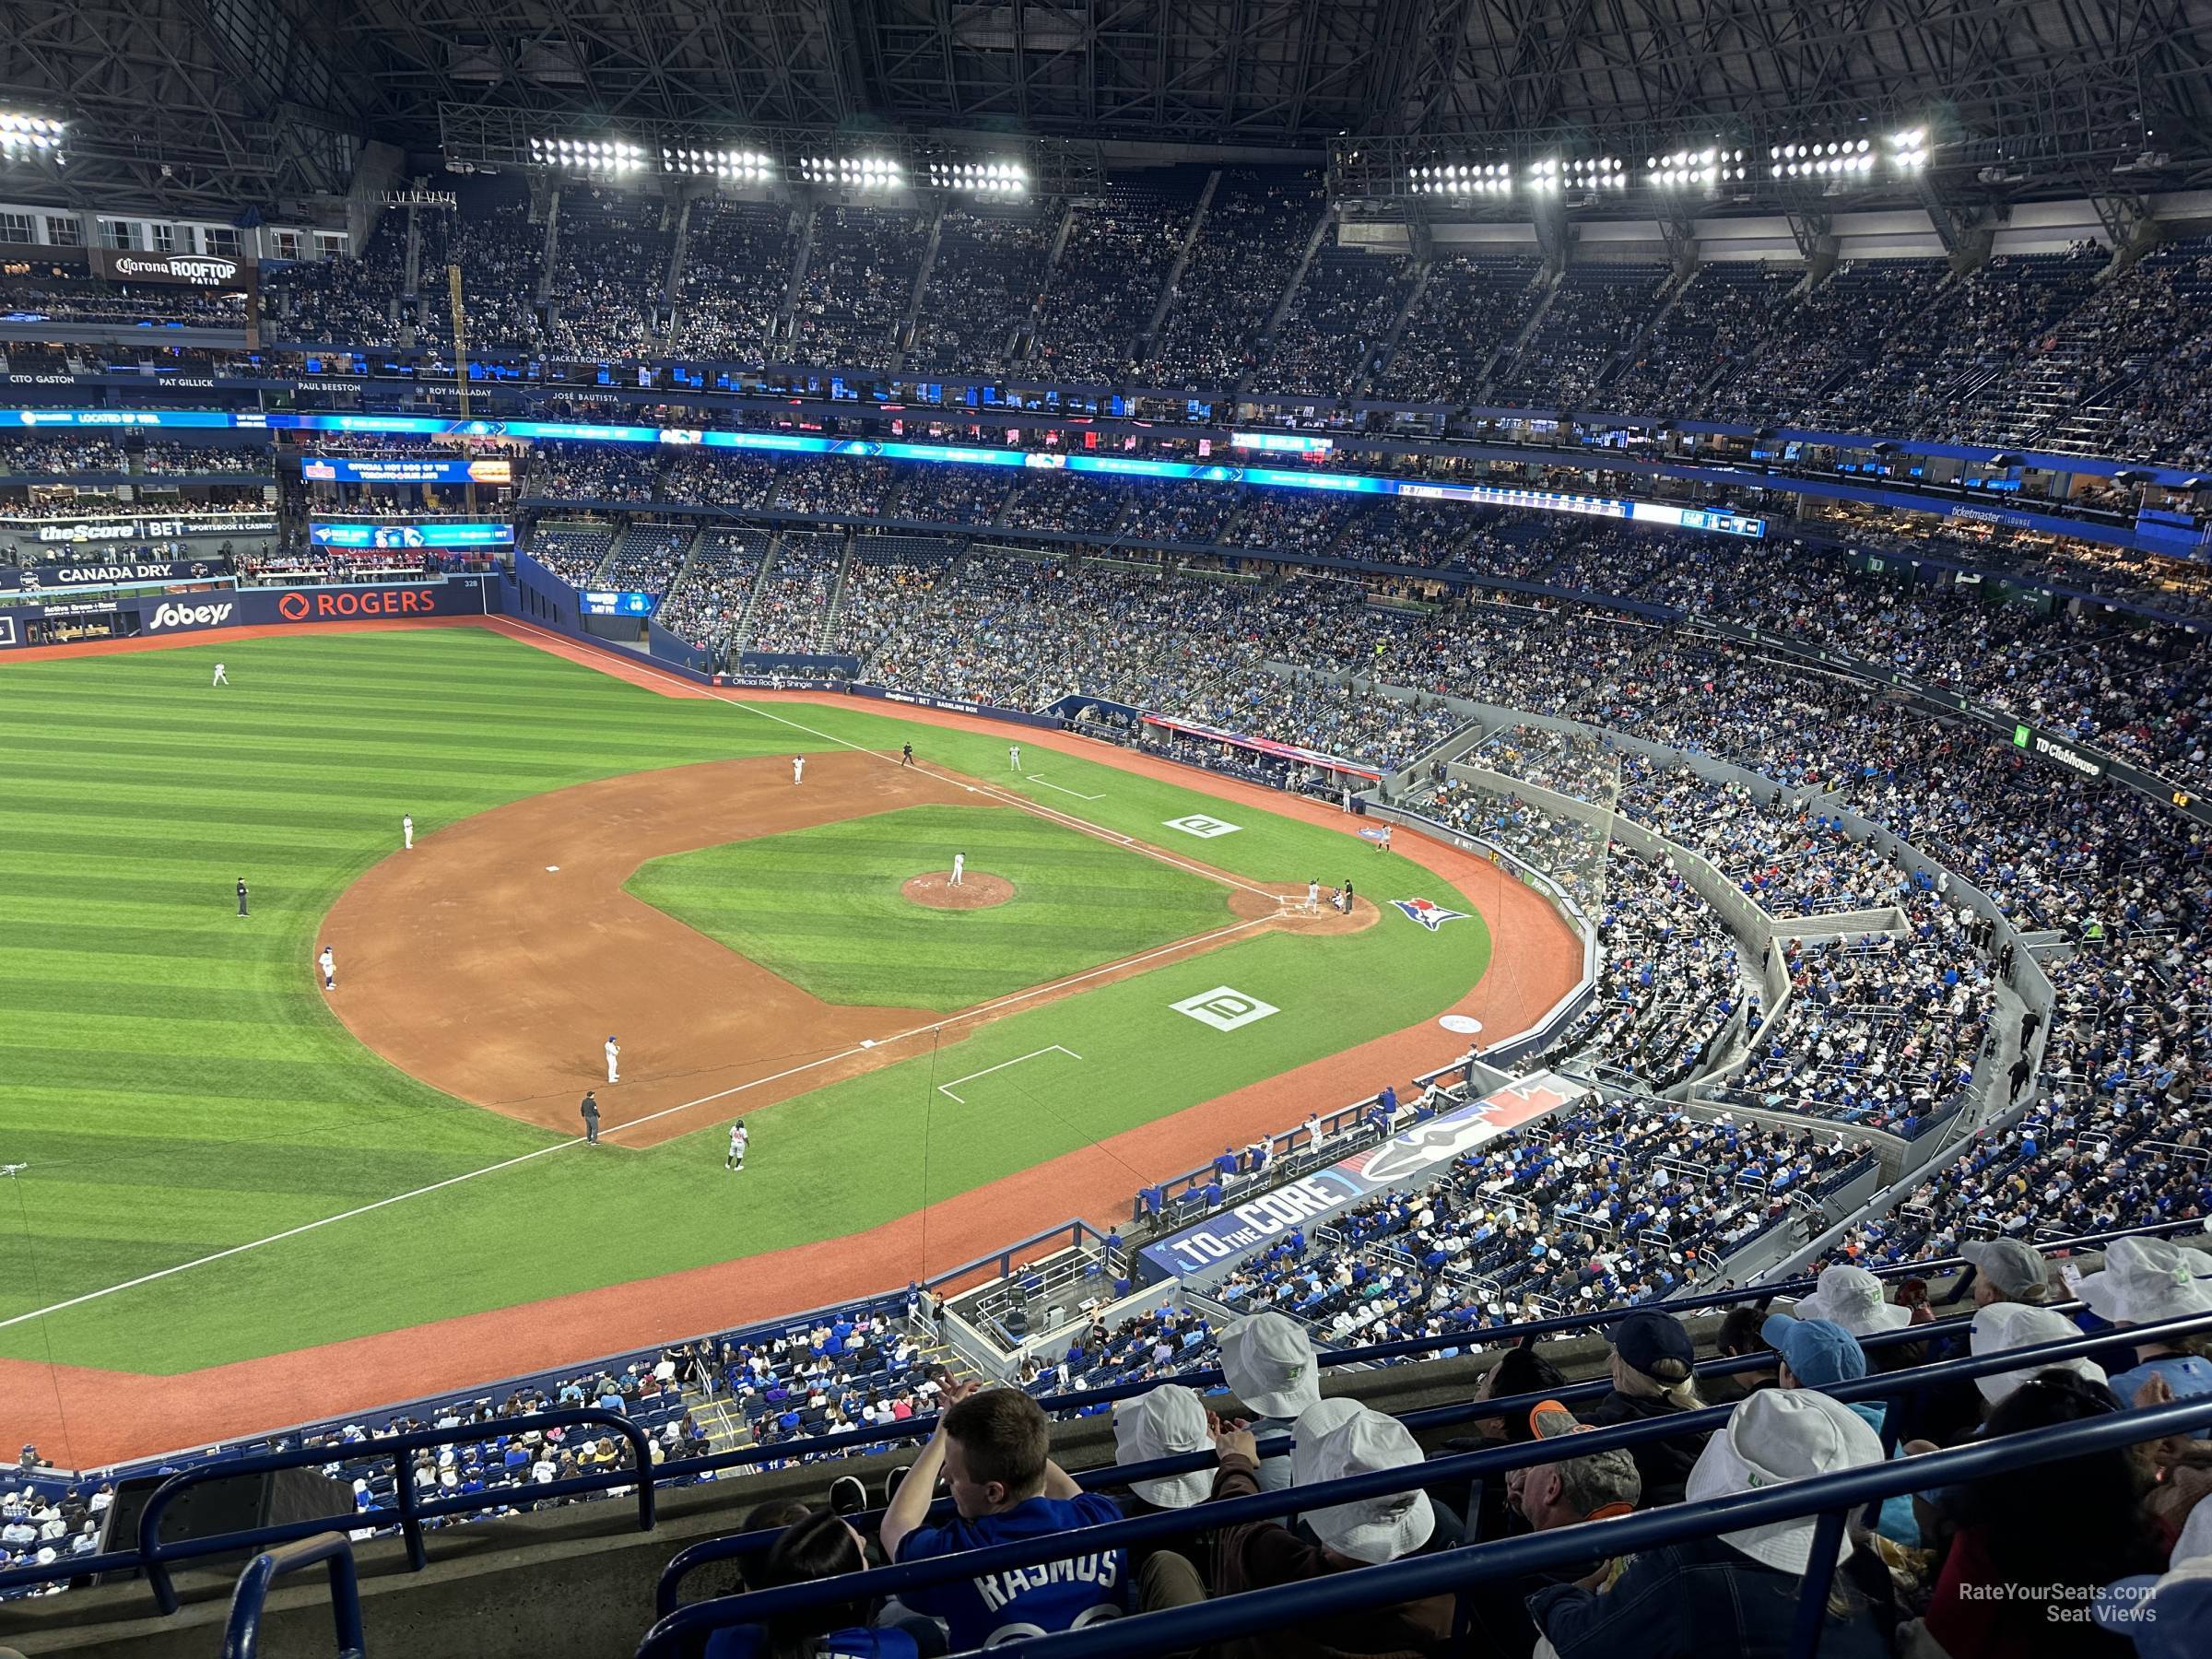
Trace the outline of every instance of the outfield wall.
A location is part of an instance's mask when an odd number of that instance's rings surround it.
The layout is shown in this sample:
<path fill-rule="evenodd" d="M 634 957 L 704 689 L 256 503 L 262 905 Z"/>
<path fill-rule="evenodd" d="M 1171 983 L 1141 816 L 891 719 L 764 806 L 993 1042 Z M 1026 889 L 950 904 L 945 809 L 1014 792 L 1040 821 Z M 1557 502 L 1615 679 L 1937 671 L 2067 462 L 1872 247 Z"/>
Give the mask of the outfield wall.
<path fill-rule="evenodd" d="M 17 649 L 45 642 L 32 640 L 23 624 L 43 618 L 112 616 L 118 619 L 117 638 L 164 638 L 220 631 L 229 628 L 308 626 L 326 622 L 422 618 L 496 614 L 494 578 L 480 573 L 409 582 L 346 585 L 209 589 L 99 601 L 56 597 L 55 603 L 0 607 L 0 649 Z"/>

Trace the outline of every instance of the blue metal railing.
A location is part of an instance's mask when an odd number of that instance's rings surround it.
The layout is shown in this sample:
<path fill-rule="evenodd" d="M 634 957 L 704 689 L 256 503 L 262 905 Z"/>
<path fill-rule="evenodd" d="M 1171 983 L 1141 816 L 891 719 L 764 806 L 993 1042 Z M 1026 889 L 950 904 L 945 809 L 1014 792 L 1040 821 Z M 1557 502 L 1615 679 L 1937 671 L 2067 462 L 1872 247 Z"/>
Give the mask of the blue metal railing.
<path fill-rule="evenodd" d="M 413 1571 L 427 1565 L 423 1523 L 511 1505 L 638 1487 L 642 1528 L 651 1529 L 654 1487 L 712 1477 L 758 1464 L 897 1449 L 935 1431 L 935 1417 L 651 1465 L 642 1430 L 618 1415 L 576 1407 L 500 1420 L 498 1431 L 511 1435 L 576 1424 L 606 1423 L 629 1442 L 637 1465 L 543 1485 L 495 1487 L 479 1493 L 420 1500 L 404 1476 L 394 1483 L 395 1508 Z M 0 1592 L 100 1572 L 146 1571 L 164 1614 L 178 1606 L 164 1563 L 294 1540 L 344 1521 L 351 1528 L 394 1525 L 391 1512 L 381 1509 L 273 1526 L 208 1539 L 159 1544 L 143 1522 L 135 1547 L 0 1571 Z M 1504 1347 L 1544 1336 L 1598 1330 L 1636 1310 L 1627 1307 L 1322 1353 L 1324 1369 Z M 480 1424 L 201 1465 L 172 1477 L 147 1506 L 150 1515 L 171 1487 L 242 1473 L 366 1459 L 483 1438 Z M 1226 1386 L 1216 1368 L 1040 1398 L 1047 1411 L 1065 1412 L 1135 1395 L 1166 1380 L 1202 1389 Z M 1691 1312 L 1800 1294 L 1816 1281 L 1809 1278 L 1713 1292 L 1665 1304 L 1670 1312 Z M 2201 1229 L 2201 1220 L 2169 1220 L 2054 1241 L 2039 1247 L 2046 1253 L 2092 1248 L 2120 1237 Z M 1405 1420 L 1418 1430 L 1494 1413 L 1500 1403 L 1470 1403 L 1409 1414 Z M 1964 1328 L 1955 1322 L 1912 1327 L 1863 1339 L 1867 1349 L 1940 1337 Z M 1939 1274 L 1967 1265 L 1957 1256 L 1876 1267 L 1877 1275 Z M 1700 1375 L 1759 1368 L 1760 1358 L 1702 1364 Z M 1604 1382 L 1572 1385 L 1559 1395 L 1570 1401 L 1604 1393 Z M 1160 1473 L 1206 1465 L 1211 1453 L 1161 1465 Z M 2081 1352 L 2113 1342 L 2110 1335 L 2089 1339 Z"/>
<path fill-rule="evenodd" d="M 224 1638 L 223 1659 L 257 1659 L 260 1620 L 268 1593 L 278 1576 L 326 1562 L 335 1630 L 337 1659 L 362 1659 L 365 1642 L 357 1575 L 349 1542 L 341 1533 L 324 1532 L 258 1555 L 242 1571 L 234 1591 Z"/>
<path fill-rule="evenodd" d="M 1528 1441 L 1306 1487 L 1202 1504 L 924 1560 L 677 1606 L 660 1619 L 639 1650 L 639 1659 L 660 1659 L 686 1636 L 836 1603 L 891 1595 L 951 1581 L 1143 1545 L 1171 1545 L 1179 1538 L 1250 1522 L 1276 1520 L 1322 1505 L 1350 1502 L 1459 1479 L 1479 1482 L 1558 1458 L 1559 1447 Z M 1820 1391 L 1839 1401 L 1881 1400 L 1948 1382 L 2014 1371 L 2035 1371 L 2112 1344 L 2112 1333 L 2098 1334 L 1860 1379 Z M 2004 1446 L 1932 1454 L 1861 1472 L 1865 1486 L 1836 1489 L 1843 1512 L 1863 1502 L 1947 1485 L 2043 1458 L 2006 1455 L 2027 1442 L 2008 1441 Z M 1727 1405 L 1588 1430 L 1575 1439 L 1575 1455 L 1709 1432 L 1723 1426 L 1735 1408 Z M 2212 1425 L 2212 1399 L 2118 1413 L 2106 1444 L 2128 1444 Z M 1736 1498 L 1700 1508 L 1682 1524 L 1683 1505 L 1634 1520 L 1669 1523 L 1664 1542 L 1727 1528 L 1703 1524 L 1708 1514 L 1737 1523 Z M 1104 1471 L 1110 1483 L 1213 1464 L 1210 1451 Z M 2212 1312 L 2131 1330 L 2129 1341 L 2156 1341 L 2212 1326 Z M 1334 1608 L 1390 1604 L 1437 1590 L 1408 1590 L 1401 1579 Z M 1153 1626 L 1153 1652 L 1171 1652 L 1205 1639 L 1181 1627 Z M 1466 1414 L 1528 1408 L 1551 1394 L 1476 1404 Z M 1552 1565 L 1590 1559 L 1587 1541 L 1546 1559 Z M 1818 1501 L 1775 1515 L 1819 1513 L 1831 1505 Z M 1924 1326 L 1888 1335 L 1924 1339 L 1937 1327 Z M 701 1545 L 670 1564 L 699 1565 Z M 1730 1369 L 1756 1368 L 1763 1356 L 1725 1362 Z M 1523 1559 L 1500 1571 L 1525 1571 L 1535 1563 Z M 1422 1559 L 1427 1562 L 1467 1555 L 1464 1550 Z M 1228 1629 L 1276 1628 L 1273 1621 Z M 1833 1530 L 1839 1538 L 1845 1515 L 1840 1512 Z M 1609 1543 L 1603 1554 L 1626 1553 Z M 1628 1535 L 1608 1531 L 1607 1541 Z"/>

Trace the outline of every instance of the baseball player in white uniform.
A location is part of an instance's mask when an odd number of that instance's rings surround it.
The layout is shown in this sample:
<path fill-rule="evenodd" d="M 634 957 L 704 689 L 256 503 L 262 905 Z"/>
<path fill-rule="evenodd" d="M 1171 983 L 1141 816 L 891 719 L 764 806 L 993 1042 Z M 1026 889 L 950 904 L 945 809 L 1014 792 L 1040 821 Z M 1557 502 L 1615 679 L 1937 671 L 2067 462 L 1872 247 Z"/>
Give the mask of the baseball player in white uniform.
<path fill-rule="evenodd" d="M 403 830 L 403 850 L 411 850 L 414 831 L 411 814 L 403 814 L 402 825 Z"/>
<path fill-rule="evenodd" d="M 1010 769 L 1018 772 L 1020 769 L 1020 748 L 1018 745 L 1010 745 L 1009 749 Z"/>
<path fill-rule="evenodd" d="M 1310 879 L 1304 907 L 1305 913 L 1312 915 L 1318 915 L 1318 879 Z"/>
<path fill-rule="evenodd" d="M 802 782 L 805 760 L 804 756 L 794 756 L 793 762 L 794 786 Z"/>
<path fill-rule="evenodd" d="M 964 864 L 964 853 L 956 853 L 953 863 L 952 871 L 948 885 L 952 887 L 959 887 L 963 885 Z"/>
<path fill-rule="evenodd" d="M 605 1042 L 604 1049 L 607 1071 L 607 1079 L 610 1085 L 618 1081 L 618 1070 L 620 1049 L 616 1036 L 610 1035 Z"/>
<path fill-rule="evenodd" d="M 729 1148 L 725 1162 L 725 1169 L 742 1173 L 745 1166 L 744 1161 L 749 1134 L 741 1121 L 732 1123 L 729 1133 Z"/>
<path fill-rule="evenodd" d="M 326 943 L 322 948 L 317 959 L 318 965 L 324 976 L 326 992 L 335 989 L 335 956 L 330 947 Z"/>
<path fill-rule="evenodd" d="M 218 662 L 214 666 L 211 686 L 226 686 L 228 682 L 225 665 Z"/>

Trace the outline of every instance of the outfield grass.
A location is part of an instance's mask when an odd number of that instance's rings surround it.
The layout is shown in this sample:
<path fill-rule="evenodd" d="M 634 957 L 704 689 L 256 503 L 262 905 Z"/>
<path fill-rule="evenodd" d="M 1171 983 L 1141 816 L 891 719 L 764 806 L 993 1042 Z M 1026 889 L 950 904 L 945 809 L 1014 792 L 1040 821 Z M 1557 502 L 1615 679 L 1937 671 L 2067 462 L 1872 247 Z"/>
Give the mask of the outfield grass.
<path fill-rule="evenodd" d="M 369 1054 L 332 1018 L 306 971 L 317 922 L 347 884 L 396 847 L 399 814 L 412 811 L 419 836 L 493 806 L 587 780 L 665 766 L 858 744 L 968 771 L 1149 842 L 1179 844 L 1168 820 L 1222 806 L 1211 797 L 1067 756 L 1033 751 L 1035 781 L 1007 775 L 1005 741 L 818 705 L 667 700 L 494 635 L 458 629 L 224 642 L 232 687 L 210 689 L 211 647 L 16 665 L 0 672 L 0 1161 L 29 1165 L 0 1195 L 0 1319 L 35 1309 L 553 1145 L 559 1138 L 436 1094 Z M 1481 973 L 1489 951 L 1479 920 L 1428 935 L 1390 916 L 1368 932 L 1328 938 L 1270 935 L 990 1024 L 968 1039 L 754 1114 L 759 1173 L 733 1209 L 715 1127 L 649 1150 L 567 1150 L 1 1331 L 0 1355 L 146 1371 L 179 1371 L 688 1267 L 857 1230 L 1441 1010 Z M 1188 844 L 1194 858 L 1258 879 L 1376 879 L 1377 868 L 1343 832 L 1250 812 L 1236 833 Z M 1219 983 L 1265 998 L 1284 1013 L 1232 1033 L 1211 1030 L 1166 1006 Z M 1054 1043 L 1084 1056 L 1044 1055 L 944 1093 L 952 1080 Z M 237 919 L 230 887 L 241 874 L 253 885 L 253 915 Z M 1465 897 L 1425 877 L 1425 896 L 1466 910 Z"/>
<path fill-rule="evenodd" d="M 830 1003 L 949 1010 L 968 1007 L 1229 924 L 1225 886 L 1066 826 L 1005 806 L 932 806 L 903 808 L 650 861 L 628 882 L 626 889 Z M 907 899 L 900 890 L 910 876 L 949 868 L 954 853 L 964 853 L 969 876 L 995 875 L 1012 883 L 1016 896 L 1003 905 L 971 911 L 930 909 Z"/>

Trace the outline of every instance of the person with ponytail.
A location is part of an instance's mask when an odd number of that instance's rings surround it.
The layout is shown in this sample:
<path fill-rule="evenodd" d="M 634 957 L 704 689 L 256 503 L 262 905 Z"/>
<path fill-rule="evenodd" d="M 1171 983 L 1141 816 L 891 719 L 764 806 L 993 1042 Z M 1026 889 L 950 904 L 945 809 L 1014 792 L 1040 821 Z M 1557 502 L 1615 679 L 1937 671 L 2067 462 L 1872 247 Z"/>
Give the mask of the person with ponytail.
<path fill-rule="evenodd" d="M 1695 1351 L 1687 1329 L 1673 1316 L 1654 1309 L 1639 1309 L 1607 1327 L 1613 1388 L 1583 1419 L 1592 1426 L 1604 1427 L 1702 1409 L 1707 1404 L 1698 1392 L 1693 1372 Z M 1694 1431 L 1667 1440 L 1644 1442 L 1630 1449 L 1641 1477 L 1644 1505 L 1649 1508 L 1681 1501 L 1685 1485 L 1709 1436 Z"/>

